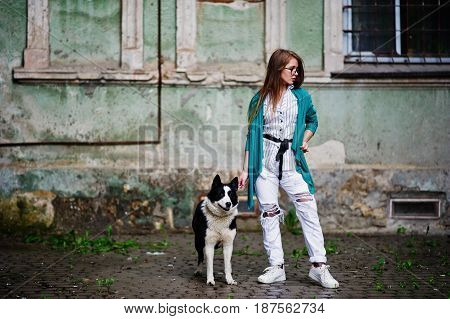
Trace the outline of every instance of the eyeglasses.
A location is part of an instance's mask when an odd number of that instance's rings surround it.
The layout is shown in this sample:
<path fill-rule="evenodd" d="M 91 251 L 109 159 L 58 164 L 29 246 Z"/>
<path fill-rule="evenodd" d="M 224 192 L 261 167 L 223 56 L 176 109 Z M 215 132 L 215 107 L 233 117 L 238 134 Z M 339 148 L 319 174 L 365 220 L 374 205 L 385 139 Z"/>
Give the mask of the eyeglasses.
<path fill-rule="evenodd" d="M 294 67 L 289 67 L 291 68 L 283 68 L 288 70 L 292 73 L 291 74 L 299 73 L 299 69 Z"/>

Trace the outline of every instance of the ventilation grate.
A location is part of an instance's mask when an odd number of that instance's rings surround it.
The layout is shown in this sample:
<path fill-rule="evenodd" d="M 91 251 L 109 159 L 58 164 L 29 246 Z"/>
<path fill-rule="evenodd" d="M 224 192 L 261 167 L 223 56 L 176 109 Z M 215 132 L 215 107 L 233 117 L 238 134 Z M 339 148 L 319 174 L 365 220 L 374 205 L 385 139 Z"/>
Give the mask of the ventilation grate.
<path fill-rule="evenodd" d="M 441 200 L 436 198 L 392 198 L 390 201 L 390 217 L 398 219 L 439 219 L 441 215 Z"/>

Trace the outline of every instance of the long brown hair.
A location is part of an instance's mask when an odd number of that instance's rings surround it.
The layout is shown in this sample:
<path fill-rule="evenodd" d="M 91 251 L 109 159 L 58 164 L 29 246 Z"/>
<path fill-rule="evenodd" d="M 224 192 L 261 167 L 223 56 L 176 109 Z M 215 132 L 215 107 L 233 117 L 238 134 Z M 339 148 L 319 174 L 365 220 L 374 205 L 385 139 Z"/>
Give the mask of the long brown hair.
<path fill-rule="evenodd" d="M 273 52 L 269 60 L 265 79 L 263 87 L 259 91 L 259 98 L 256 106 L 250 115 L 248 121 L 249 125 L 251 123 L 258 112 L 264 99 L 269 95 L 271 103 L 274 109 L 281 98 L 282 88 L 285 83 L 282 82 L 281 73 L 289 62 L 291 58 L 295 58 L 298 63 L 298 74 L 293 84 L 294 88 L 298 88 L 303 84 L 304 78 L 304 70 L 303 61 L 301 57 L 293 51 L 282 49 L 278 49 Z"/>

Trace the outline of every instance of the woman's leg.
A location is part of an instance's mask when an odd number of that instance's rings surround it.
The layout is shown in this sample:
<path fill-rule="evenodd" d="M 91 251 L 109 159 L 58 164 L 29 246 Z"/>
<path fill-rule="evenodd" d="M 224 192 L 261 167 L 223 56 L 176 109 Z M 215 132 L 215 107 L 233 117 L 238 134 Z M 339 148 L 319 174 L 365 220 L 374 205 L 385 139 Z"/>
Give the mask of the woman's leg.
<path fill-rule="evenodd" d="M 278 196 L 279 180 L 273 173 L 264 168 L 263 169 L 255 184 L 255 190 L 259 205 L 260 215 L 260 220 L 263 232 L 263 243 L 268 256 L 270 265 L 273 266 L 284 264 L 284 257 L 281 238 L 280 225 L 280 221 L 282 221 L 283 213 L 278 205 Z"/>
<path fill-rule="evenodd" d="M 314 196 L 309 191 L 308 187 L 301 174 L 295 171 L 283 173 L 283 177 L 280 183 L 282 187 L 288 194 L 295 206 L 297 215 L 301 223 L 308 252 L 310 257 L 310 261 L 313 265 L 309 272 L 309 277 L 319 283 L 324 287 L 329 288 L 338 288 L 339 284 L 329 272 L 329 266 L 325 265 L 326 261 L 326 251 L 324 247 L 324 239 L 317 212 L 317 206 Z"/>
<path fill-rule="evenodd" d="M 295 171 L 291 171 L 283 173 L 283 177 L 280 183 L 282 187 L 287 193 L 290 198 L 293 202 L 296 209 L 297 216 L 301 224 L 307 248 L 311 263 L 326 263 L 326 252 L 324 246 L 324 239 L 317 211 L 317 206 L 314 195 L 310 194 L 307 183 L 304 180 L 301 174 Z"/>

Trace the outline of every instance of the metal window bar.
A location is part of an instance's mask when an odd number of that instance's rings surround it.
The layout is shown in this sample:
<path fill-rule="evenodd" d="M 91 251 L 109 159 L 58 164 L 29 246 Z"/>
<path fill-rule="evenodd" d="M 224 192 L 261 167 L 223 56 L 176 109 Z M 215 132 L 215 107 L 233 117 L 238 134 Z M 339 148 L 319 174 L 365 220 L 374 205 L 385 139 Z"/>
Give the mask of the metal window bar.
<path fill-rule="evenodd" d="M 396 46 L 396 53 L 399 55 L 401 55 L 401 27 L 400 18 L 401 20 L 400 11 L 400 0 L 395 0 L 395 26 Z"/>
<path fill-rule="evenodd" d="M 364 0 L 343 0 L 343 21 L 345 61 L 350 62 L 395 63 L 450 63 L 449 43 L 450 39 L 450 27 L 446 21 L 450 21 L 450 3 L 446 0 L 377 0 L 370 1 Z M 392 27 L 385 26 L 381 28 L 374 21 L 364 20 L 364 14 L 377 13 L 376 19 L 393 19 Z M 437 51 L 426 51 L 428 42 L 427 35 L 433 36 L 437 42 Z M 368 50 L 361 45 L 361 38 L 369 39 L 372 50 Z M 422 15 L 415 20 L 410 22 L 408 18 L 418 14 Z M 365 25 L 361 25 L 361 28 L 354 28 L 358 21 L 364 21 Z M 440 8 L 422 21 L 419 20 L 437 8 Z M 415 45 L 421 50 L 414 49 L 414 43 L 410 41 L 410 37 L 418 41 Z M 386 39 L 382 39 L 383 35 Z"/>

